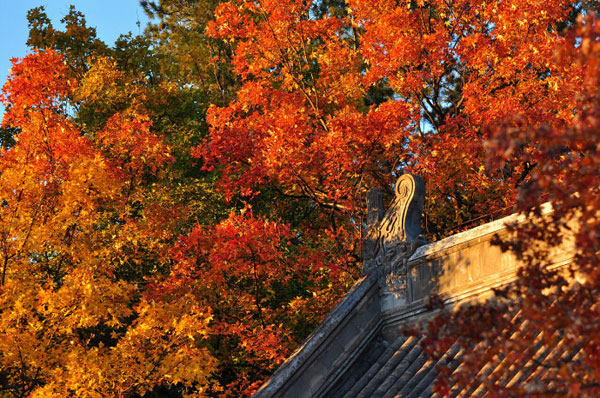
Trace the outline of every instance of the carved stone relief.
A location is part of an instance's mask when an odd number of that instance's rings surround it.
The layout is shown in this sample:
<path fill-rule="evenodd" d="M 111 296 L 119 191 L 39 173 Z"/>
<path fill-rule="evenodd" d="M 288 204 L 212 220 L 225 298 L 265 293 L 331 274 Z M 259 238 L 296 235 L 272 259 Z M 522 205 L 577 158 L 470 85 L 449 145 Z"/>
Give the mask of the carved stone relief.
<path fill-rule="evenodd" d="M 379 189 L 371 189 L 367 194 L 367 229 L 364 241 L 364 257 L 363 274 L 377 273 L 379 283 L 384 293 L 405 294 L 407 288 L 406 284 L 408 279 L 407 261 L 418 247 L 427 242 L 421 235 L 420 223 L 425 194 L 425 184 L 420 177 L 408 174 L 404 174 L 398 179 L 395 186 L 395 198 L 385 213 L 383 207 L 383 195 Z"/>

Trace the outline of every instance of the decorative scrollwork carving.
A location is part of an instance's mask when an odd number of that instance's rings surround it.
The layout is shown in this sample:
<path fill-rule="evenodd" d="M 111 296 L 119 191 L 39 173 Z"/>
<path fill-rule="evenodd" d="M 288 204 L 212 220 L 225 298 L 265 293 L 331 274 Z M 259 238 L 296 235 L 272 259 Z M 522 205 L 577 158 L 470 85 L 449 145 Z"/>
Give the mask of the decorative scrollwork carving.
<path fill-rule="evenodd" d="M 376 271 L 379 277 L 380 284 L 387 290 L 401 291 L 405 288 L 406 278 L 406 263 L 417 247 L 427 242 L 420 234 L 420 223 L 425 193 L 425 184 L 420 177 L 408 174 L 404 174 L 398 179 L 395 186 L 395 198 L 383 216 L 383 197 L 380 190 L 371 189 L 367 195 L 367 229 L 364 242 L 364 256 L 363 273 L 367 274 Z"/>

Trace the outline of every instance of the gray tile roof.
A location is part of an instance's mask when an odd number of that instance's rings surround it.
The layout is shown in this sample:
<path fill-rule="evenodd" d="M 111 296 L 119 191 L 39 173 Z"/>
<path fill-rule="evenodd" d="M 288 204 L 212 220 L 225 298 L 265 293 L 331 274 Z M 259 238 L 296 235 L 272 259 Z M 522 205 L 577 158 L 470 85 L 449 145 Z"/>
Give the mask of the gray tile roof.
<path fill-rule="evenodd" d="M 542 331 L 543 325 L 536 328 L 523 320 L 519 314 L 507 320 L 504 337 L 515 335 L 519 341 L 527 341 L 517 359 L 503 351 L 502 345 L 489 339 L 470 349 L 456 336 L 449 349 L 437 358 L 426 355 L 428 339 L 403 335 L 400 331 L 416 322 L 428 320 L 434 315 L 426 304 L 428 297 L 433 294 L 442 297 L 448 308 L 490 298 L 494 289 L 512 282 L 521 263 L 516 257 L 491 243 L 493 236 L 507 234 L 506 225 L 525 222 L 525 216 L 513 215 L 420 247 L 403 263 L 396 264 L 404 273 L 395 276 L 404 281 L 403 290 L 398 293 L 388 288 L 374 272 L 366 274 L 308 338 L 255 394 L 255 398 L 439 398 L 433 391 L 441 367 L 450 374 L 451 397 L 456 398 L 490 397 L 489 387 L 518 390 L 520 395 L 552 388 L 561 364 L 579 358 L 572 338 L 566 338 L 558 331 Z M 553 267 L 561 267 L 571 262 L 574 254 L 573 246 L 567 242 L 564 246 L 553 248 Z M 480 363 L 480 369 L 460 386 L 452 381 L 458 374 L 466 377 L 465 364 Z M 551 206 L 546 206 L 545 215 L 551 211 Z"/>
<path fill-rule="evenodd" d="M 464 352 L 456 341 L 441 357 L 432 359 L 424 352 L 425 338 L 401 335 L 390 343 L 382 343 L 386 346 L 375 359 L 366 364 L 359 361 L 349 368 L 342 380 L 323 396 L 329 398 L 440 398 L 433 391 L 440 367 L 447 367 L 450 374 L 463 371 L 462 363 Z M 507 388 L 527 388 L 531 390 L 552 388 L 552 372 L 557 371 L 557 363 L 576 360 L 579 353 L 579 347 L 569 346 L 558 332 L 554 333 L 555 338 L 550 341 L 543 337 L 543 331 L 533 332 L 527 322 L 522 322 L 512 337 L 533 333 L 529 338 L 533 342 L 533 346 L 523 352 L 523 357 L 516 363 L 506 356 L 498 355 L 484 364 L 467 388 L 455 388 L 450 392 L 453 398 L 489 397 L 488 386 Z M 373 349 L 379 342 L 365 348 L 367 352 Z M 361 375 L 355 376 L 359 371 Z"/>
<path fill-rule="evenodd" d="M 352 384 L 347 383 L 334 391 L 328 393 L 326 398 L 381 398 L 404 397 L 416 398 L 423 397 L 432 397 L 432 387 L 437 377 L 436 365 L 441 361 L 445 362 L 455 356 L 458 350 L 453 348 L 439 361 L 432 361 L 428 359 L 422 348 L 423 338 L 399 336 L 395 341 L 391 342 L 385 350 L 359 378 L 354 379 Z"/>

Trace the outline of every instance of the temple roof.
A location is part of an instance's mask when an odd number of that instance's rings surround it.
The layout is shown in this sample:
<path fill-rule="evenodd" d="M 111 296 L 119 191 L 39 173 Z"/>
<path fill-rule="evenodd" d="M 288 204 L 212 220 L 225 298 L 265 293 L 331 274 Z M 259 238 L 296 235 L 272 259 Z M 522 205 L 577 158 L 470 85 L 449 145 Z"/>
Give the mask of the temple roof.
<path fill-rule="evenodd" d="M 434 391 L 434 386 L 441 366 L 453 373 L 459 369 L 465 353 L 455 341 L 443 355 L 436 357 L 427 354 L 423 351 L 427 343 L 423 337 L 406 336 L 400 335 L 390 343 L 374 341 L 369 348 L 372 359 L 366 364 L 356 363 L 346 371 L 344 377 L 323 396 L 329 398 L 427 398 L 440 397 Z M 537 343 L 528 350 L 524 350 L 519 362 L 526 366 L 516 366 L 508 357 L 500 356 L 486 363 L 479 371 L 468 389 L 455 388 L 451 390 L 451 397 L 489 397 L 486 386 L 494 384 L 509 387 L 516 384 L 522 385 L 529 384 L 533 390 L 536 386 L 546 386 L 551 378 L 546 364 L 558 361 L 567 362 L 578 359 L 579 347 L 567 345 L 558 332 L 552 341 L 542 341 L 541 330 L 534 338 Z M 516 334 L 531 333 L 525 323 L 515 319 L 518 325 Z"/>
<path fill-rule="evenodd" d="M 308 338 L 255 394 L 255 398 L 279 397 L 286 398 L 428 398 L 435 397 L 434 388 L 440 364 L 456 372 L 466 356 L 455 341 L 440 357 L 430 357 L 425 354 L 427 339 L 406 335 L 407 327 L 419 322 L 425 322 L 437 313 L 426 304 L 431 294 L 441 298 L 449 309 L 476 300 L 484 300 L 493 296 L 493 290 L 512 282 L 521 263 L 515 256 L 491 244 L 492 236 L 508 237 L 506 225 L 526 222 L 522 215 L 514 215 L 480 226 L 433 243 L 426 243 L 417 235 L 418 221 L 407 212 L 421 212 L 419 199 L 411 203 L 411 193 L 424 194 L 420 180 L 403 178 L 409 190 L 396 189 L 398 196 L 393 204 L 396 214 L 388 210 L 382 220 L 381 200 L 374 193 L 370 194 L 376 216 L 370 215 L 371 231 L 365 249 L 369 251 L 364 270 L 365 276 L 360 280 Z M 543 342 L 522 351 L 525 367 L 517 367 L 508 359 L 499 354 L 484 364 L 467 391 L 452 390 L 452 397 L 486 397 L 488 383 L 544 383 L 545 369 L 540 364 L 546 359 L 574 358 L 578 350 L 566 343 L 557 331 L 549 341 L 546 334 Z M 560 267 L 573 260 L 572 245 L 567 241 L 563 246 L 553 248 L 553 266 Z M 515 334 L 532 332 L 516 313 L 509 332 Z M 406 229 L 389 218 L 398 214 L 413 225 Z M 400 240 L 384 235 L 391 230 L 390 225 L 394 226 L 392 233 L 400 233 L 406 239 Z M 545 205 L 544 213 L 552 212 L 551 205 Z M 540 335 L 531 340 L 541 339 Z"/>

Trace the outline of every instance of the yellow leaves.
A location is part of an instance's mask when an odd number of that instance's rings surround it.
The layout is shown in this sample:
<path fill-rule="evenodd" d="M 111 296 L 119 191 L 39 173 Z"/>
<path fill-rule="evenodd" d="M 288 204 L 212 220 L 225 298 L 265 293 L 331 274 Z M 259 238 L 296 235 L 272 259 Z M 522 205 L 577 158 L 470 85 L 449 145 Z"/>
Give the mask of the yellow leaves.
<path fill-rule="evenodd" d="M 425 1 L 423 0 L 415 0 L 417 1 L 411 0 L 407 0 L 406 3 L 406 8 L 407 10 L 411 10 L 413 6 L 413 5 L 417 5 L 418 7 L 422 7 L 425 5 Z"/>
<path fill-rule="evenodd" d="M 41 371 L 40 375 L 50 381 L 34 393 L 38 396 L 66 396 L 68 391 L 77 391 L 79 396 L 117 396 L 119 391 L 136 391 L 141 394 L 162 383 L 180 383 L 189 386 L 199 383 L 204 384 L 208 375 L 215 365 L 214 359 L 199 344 L 207 332 L 208 325 L 211 320 L 210 312 L 193 304 L 194 298 L 188 295 L 166 302 L 143 301 L 138 307 L 137 320 L 124 334 L 112 332 L 111 338 L 119 342 L 109 347 L 101 343 L 96 347 L 87 345 L 90 341 L 82 338 L 94 324 L 85 313 L 97 305 L 96 320 L 105 312 L 114 312 L 117 300 L 125 303 L 130 300 L 130 294 L 117 299 L 114 290 L 100 280 L 85 283 L 86 277 L 80 274 L 80 278 L 69 278 L 58 292 L 41 290 L 38 299 L 44 326 L 28 332 L 22 328 L 7 328 L 11 323 L 6 320 L 6 312 L 0 313 L 0 331 L 4 336 L 0 341 L 0 350 L 3 354 L 0 360 L 3 370 L 10 370 L 11 365 L 18 366 L 19 361 L 26 360 L 29 367 L 36 366 Z M 20 319 L 30 311 L 35 299 L 22 296 L 20 311 Z M 121 323 L 114 325 L 106 323 L 110 327 L 123 327 Z M 110 297 L 110 302 L 103 302 L 106 296 Z"/>
<path fill-rule="evenodd" d="M 6 260 L 6 277 L 0 289 L 0 367 L 6 380 L 17 385 L 24 379 L 39 387 L 30 395 L 42 397 L 78 395 L 88 397 L 122 396 L 125 392 L 141 394 L 162 384 L 177 383 L 188 386 L 204 385 L 216 362 L 203 346 L 211 320 L 210 310 L 202 307 L 191 294 L 175 299 L 146 300 L 142 298 L 148 281 L 144 279 L 165 264 L 177 210 L 168 200 L 170 192 L 158 182 L 139 187 L 141 173 L 153 173 L 155 180 L 163 178 L 161 166 L 171 160 L 170 148 L 150 131 L 150 119 L 132 109 L 111 119 L 104 131 L 85 134 L 50 102 L 37 93 L 15 92 L 15 108 L 28 110 L 13 113 L 13 126 L 21 129 L 18 142 L 10 151 L 0 150 L 0 245 L 3 249 L 0 260 Z M 128 77 L 116 69 L 114 62 L 99 57 L 76 92 L 78 100 L 106 109 L 128 101 L 137 91 Z M 13 79 L 13 89 L 24 88 L 28 80 L 36 84 L 45 73 L 16 66 L 15 70 L 31 77 Z M 49 85 L 60 93 L 44 93 L 54 100 L 67 92 L 60 77 Z M 23 66 L 34 67 L 41 60 L 32 56 Z"/>
<path fill-rule="evenodd" d="M 83 78 L 75 94 L 76 101 L 84 101 L 88 104 L 94 104 L 97 106 L 112 107 L 114 106 L 121 107 L 136 97 L 139 102 L 146 95 L 142 86 L 134 84 L 134 80 L 130 78 L 117 68 L 116 62 L 106 57 L 97 57 L 88 61 L 91 65 L 89 70 Z"/>

